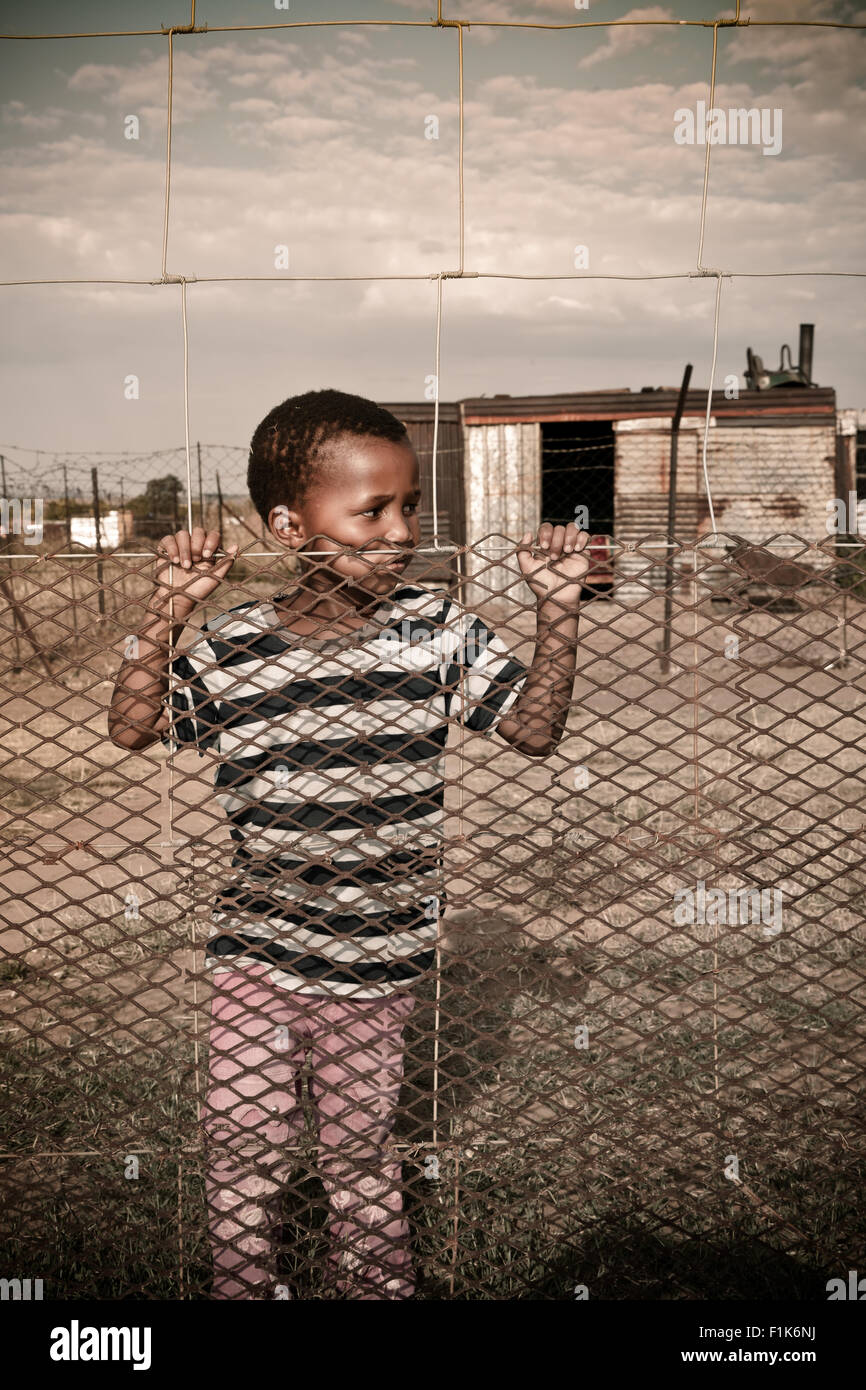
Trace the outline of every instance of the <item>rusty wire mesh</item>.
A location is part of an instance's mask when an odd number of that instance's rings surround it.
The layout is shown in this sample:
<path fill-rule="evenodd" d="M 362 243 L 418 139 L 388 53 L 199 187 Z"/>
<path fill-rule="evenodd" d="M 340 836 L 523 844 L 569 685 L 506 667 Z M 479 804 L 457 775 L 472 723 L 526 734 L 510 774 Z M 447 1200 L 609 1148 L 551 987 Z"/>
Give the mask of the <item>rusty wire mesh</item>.
<path fill-rule="evenodd" d="M 595 600 L 589 574 L 570 718 L 556 753 L 537 760 L 448 716 L 441 867 L 429 882 L 441 896 L 433 967 L 407 986 L 417 1003 L 405 1023 L 399 1100 L 382 1080 L 368 1092 L 350 1088 L 370 1060 L 360 1041 L 332 1094 L 383 1120 L 381 1138 L 336 1179 L 317 1135 L 315 1054 L 304 1058 L 268 1013 L 257 1050 L 238 1053 L 232 1114 L 276 1061 L 299 1077 L 292 1135 L 272 1130 L 261 1106 L 233 1181 L 245 1200 L 222 1219 L 239 1297 L 329 1297 L 334 1248 L 352 1251 L 351 1220 L 364 1225 L 363 1272 L 375 1291 L 394 1270 L 395 1212 L 401 1212 L 420 1297 L 441 1298 L 601 1297 L 806 1296 L 862 1242 L 863 900 L 863 554 L 791 539 L 750 547 L 751 565 L 731 561 L 719 538 L 675 544 L 672 654 L 663 669 L 657 537 L 630 554 L 629 583 L 647 581 L 644 599 L 622 602 L 619 582 Z M 203 1298 L 212 1288 L 207 1177 L 235 1151 L 204 1131 L 212 975 L 204 964 L 214 898 L 236 876 L 227 815 L 214 798 L 214 774 L 230 760 L 213 748 L 120 750 L 106 739 L 106 711 L 117 667 L 151 584 L 152 560 L 102 557 L 103 615 L 95 557 L 5 552 L 5 574 L 43 663 L 20 632 L 16 659 L 13 608 L 2 606 L 5 770 L 2 802 L 5 1048 L 4 1243 L 14 1266 L 43 1274 L 59 1297 Z M 375 824 L 380 849 L 405 809 L 388 801 L 411 731 L 368 706 L 354 732 L 391 735 L 390 753 L 341 779 L 333 842 L 343 852 Z M 535 616 L 514 555 L 499 536 L 474 542 L 473 608 L 522 663 L 531 657 Z M 286 563 L 253 542 L 199 621 L 275 593 L 286 580 Z M 367 884 L 371 862 L 338 871 L 323 854 L 301 897 L 314 905 Z M 335 710 L 308 767 L 325 769 L 346 740 Z M 372 935 L 349 974 L 376 980 L 383 938 Z M 291 811 L 293 775 L 250 803 Z M 426 562 L 421 554 L 394 592 L 424 591 Z M 425 590 L 461 601 L 466 584 L 458 561 L 452 585 Z M 512 579 L 485 596 L 483 564 Z M 358 648 L 328 658 L 352 672 Z"/>

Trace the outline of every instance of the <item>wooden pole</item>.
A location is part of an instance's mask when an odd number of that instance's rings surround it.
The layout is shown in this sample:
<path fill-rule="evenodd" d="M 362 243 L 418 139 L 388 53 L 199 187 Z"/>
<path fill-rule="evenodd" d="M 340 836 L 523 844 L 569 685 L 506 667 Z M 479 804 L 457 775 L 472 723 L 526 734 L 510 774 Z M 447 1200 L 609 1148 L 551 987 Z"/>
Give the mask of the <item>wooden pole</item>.
<path fill-rule="evenodd" d="M 13 593 L 11 575 L 2 574 L 0 578 L 0 588 L 12 611 L 15 626 L 16 660 L 12 670 L 20 669 L 20 650 L 17 629 L 19 627 L 33 649 L 50 679 L 53 678 L 51 668 L 44 653 L 33 636 L 28 622 L 19 603 Z"/>
<path fill-rule="evenodd" d="M 127 538 L 125 512 L 125 492 L 124 479 L 120 480 L 120 528 L 119 532 L 120 540 L 120 550 L 124 551 Z M 121 559 L 121 589 L 123 600 L 123 606 L 125 611 L 128 593 L 127 570 L 125 559 Z"/>
<path fill-rule="evenodd" d="M 223 513 L 223 499 L 219 474 L 217 471 L 216 476 L 216 484 L 218 504 L 218 526 L 224 549 L 223 528 L 224 530 Z"/>
<path fill-rule="evenodd" d="M 69 493 L 67 467 L 64 462 L 63 471 L 65 514 L 65 527 L 67 546 L 67 551 L 71 553 L 72 549 L 71 509 Z M 73 560 L 69 560 L 70 602 L 74 638 L 78 636 L 77 598 L 75 583 L 75 565 Z"/>
<path fill-rule="evenodd" d="M 71 522 L 71 514 L 68 483 L 67 467 L 65 463 L 63 465 L 64 494 L 65 508 L 65 525 L 67 549 L 71 550 L 72 543 Z"/>
<path fill-rule="evenodd" d="M 98 474 L 97 468 L 93 466 L 91 470 L 92 490 L 95 523 L 96 541 L 96 552 L 98 556 L 102 556 L 102 547 L 100 533 L 101 525 Z M 103 566 L 100 558 L 97 563 L 98 604 L 101 621 L 105 616 L 105 597 L 103 583 Z"/>

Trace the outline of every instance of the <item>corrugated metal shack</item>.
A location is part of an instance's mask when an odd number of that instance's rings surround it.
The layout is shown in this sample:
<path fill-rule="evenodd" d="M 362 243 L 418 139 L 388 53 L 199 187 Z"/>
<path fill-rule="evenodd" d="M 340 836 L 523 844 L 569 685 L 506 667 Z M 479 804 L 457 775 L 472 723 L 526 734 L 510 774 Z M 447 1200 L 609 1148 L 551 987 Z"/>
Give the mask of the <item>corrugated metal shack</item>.
<path fill-rule="evenodd" d="M 459 545 L 492 536 L 486 547 L 466 555 L 465 572 L 472 580 L 468 597 L 473 603 L 504 592 L 522 605 L 532 600 L 513 559 L 503 567 L 501 547 L 544 520 L 562 523 L 574 519 L 576 507 L 586 506 L 590 533 L 612 535 L 619 597 L 636 602 L 664 583 L 664 549 L 657 550 L 658 564 L 620 548 L 652 538 L 663 541 L 667 525 L 671 422 L 678 402 L 678 387 L 522 396 L 496 395 L 440 405 L 438 450 L 440 529 Z M 855 449 L 838 422 L 833 388 L 791 386 L 772 390 L 741 390 L 735 400 L 713 392 L 707 458 L 717 532 L 760 543 L 776 535 L 797 535 L 813 541 L 827 540 L 827 502 L 856 488 Z M 707 397 L 704 390 L 689 390 L 680 427 L 675 536 L 688 541 L 711 530 L 701 459 Z M 406 423 L 421 460 L 425 535 L 432 531 L 432 403 L 388 405 Z"/>

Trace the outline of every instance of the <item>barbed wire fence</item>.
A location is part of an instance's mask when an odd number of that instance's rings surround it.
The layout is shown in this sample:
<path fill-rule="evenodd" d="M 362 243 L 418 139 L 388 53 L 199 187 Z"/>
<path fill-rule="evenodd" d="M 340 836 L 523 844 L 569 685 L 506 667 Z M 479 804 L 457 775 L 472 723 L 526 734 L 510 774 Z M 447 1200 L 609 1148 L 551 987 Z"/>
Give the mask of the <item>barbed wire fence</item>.
<path fill-rule="evenodd" d="M 163 34 L 167 45 L 167 130 L 161 271 L 154 280 L 26 280 L 8 284 L 145 284 L 177 295 L 183 342 L 184 446 L 154 454 L 48 455 L 4 445 L 4 494 L 55 500 L 45 543 L 2 548 L 6 768 L 0 830 L 5 849 L 5 1243 L 13 1267 L 43 1274 L 56 1297 L 208 1297 L 206 1150 L 199 1119 L 207 1079 L 204 1023 L 210 985 L 200 961 L 214 882 L 227 881 L 232 842 L 213 804 L 212 763 L 183 751 L 120 754 L 106 740 L 106 708 L 122 645 L 140 622 L 159 524 L 215 519 L 241 537 L 241 557 L 218 607 L 266 597 L 287 573 L 243 498 L 244 449 L 195 445 L 190 436 L 188 286 L 231 281 L 430 280 L 436 284 L 430 521 L 417 575 L 444 559 L 460 595 L 468 578 L 496 606 L 497 628 L 526 659 L 532 652 L 533 617 L 507 535 L 454 539 L 440 528 L 439 380 L 444 281 L 468 278 L 643 280 L 704 277 L 715 281 L 700 467 L 710 532 L 609 544 L 612 583 L 581 612 L 581 653 L 566 738 L 543 765 L 460 730 L 445 785 L 448 915 L 437 916 L 436 969 L 407 1028 L 402 1098 L 387 1147 L 402 1160 L 401 1186 L 424 1297 L 824 1297 L 824 1280 L 853 1268 L 862 1249 L 863 875 L 862 542 L 795 537 L 795 563 L 764 542 L 760 592 L 737 554 L 743 538 L 717 534 L 708 454 L 724 269 L 702 265 L 711 147 L 707 142 L 695 269 L 672 275 L 502 275 L 464 267 L 464 28 L 472 26 L 560 31 L 653 24 L 712 28 L 709 108 L 714 104 L 719 29 L 767 26 L 864 29 L 864 24 L 740 18 L 697 20 L 640 19 L 553 24 L 444 18 L 426 21 L 308 20 L 260 25 L 197 26 L 194 0 L 188 25 L 95 34 L 1 35 L 5 42 Z M 375 24 L 455 30 L 458 75 L 458 267 L 421 276 L 200 276 L 169 271 L 174 43 L 178 36 Z M 290 1146 L 302 1175 L 284 1183 L 272 1226 L 279 1296 L 321 1297 L 326 1260 L 325 1211 L 309 1090 L 306 1134 Z M 149 483 L 171 478 L 168 513 L 127 513 Z M 236 1213 L 239 1280 L 262 1232 Z M 627 575 L 645 594 L 624 603 L 617 564 L 624 550 L 639 563 Z M 862 273 L 756 270 L 754 278 Z M 101 502 L 120 528 L 101 540 Z M 266 1186 L 272 1155 L 251 1157 Z M 662 560 L 665 594 L 647 582 Z"/>

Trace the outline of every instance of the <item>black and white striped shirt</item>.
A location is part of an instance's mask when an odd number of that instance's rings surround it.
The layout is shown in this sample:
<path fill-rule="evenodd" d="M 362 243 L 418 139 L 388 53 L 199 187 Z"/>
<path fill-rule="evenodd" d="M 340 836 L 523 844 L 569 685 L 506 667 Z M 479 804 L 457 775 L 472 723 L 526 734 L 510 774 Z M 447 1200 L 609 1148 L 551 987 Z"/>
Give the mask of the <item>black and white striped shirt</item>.
<path fill-rule="evenodd" d="M 491 732 L 516 699 L 528 673 L 493 630 L 442 592 L 403 584 L 385 599 L 365 628 L 346 638 L 312 640 L 282 629 L 272 601 L 244 603 L 207 623 L 193 645 L 175 657 L 169 704 L 173 717 L 169 748 L 190 744 L 216 752 L 215 794 L 229 817 L 234 876 L 214 902 L 213 921 L 220 931 L 205 948 L 210 969 L 240 968 L 253 959 L 271 965 L 270 980 L 291 991 L 367 999 L 406 989 L 433 967 L 440 909 L 447 897 L 443 884 L 444 758 L 449 719 L 473 730 Z"/>

